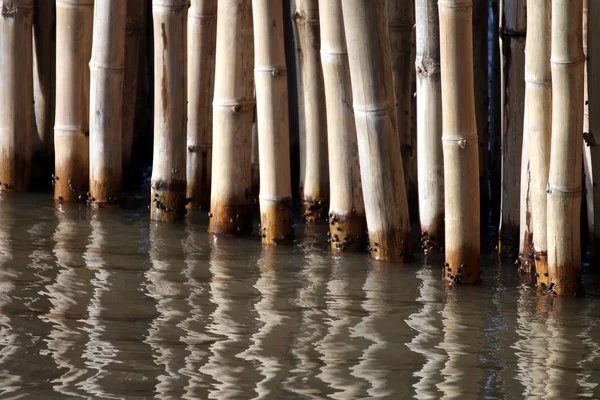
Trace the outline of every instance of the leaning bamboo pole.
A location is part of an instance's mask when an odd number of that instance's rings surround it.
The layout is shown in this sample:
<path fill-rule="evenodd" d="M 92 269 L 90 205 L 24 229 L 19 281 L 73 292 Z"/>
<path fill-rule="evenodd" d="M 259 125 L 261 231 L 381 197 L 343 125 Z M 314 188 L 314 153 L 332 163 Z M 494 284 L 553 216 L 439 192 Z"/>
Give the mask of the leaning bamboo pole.
<path fill-rule="evenodd" d="M 441 95 L 439 18 L 437 0 L 416 0 L 416 52 L 417 118 L 418 188 L 419 186 L 419 207 L 422 243 L 426 249 L 435 245 L 442 246 L 444 234 L 444 194 L 442 136 L 442 110 Z"/>
<path fill-rule="evenodd" d="M 187 67 L 188 79 L 187 163 L 187 196 L 193 209 L 209 206 L 211 197 L 211 166 L 212 162 L 213 112 L 212 105 L 215 83 L 215 61 L 217 26 L 217 6 L 218 0 L 192 0 L 188 15 L 188 63 Z M 226 45 L 229 50 L 240 51 L 230 46 Z"/>
<path fill-rule="evenodd" d="M 475 112 L 473 78 L 472 11 L 472 0 L 440 0 L 438 4 L 439 10 L 440 36 L 445 39 L 441 41 L 441 73 L 443 116 L 443 136 L 445 204 L 445 263 L 444 278 L 449 281 L 469 283 L 477 283 L 480 279 L 480 216 L 478 144 Z"/>
<path fill-rule="evenodd" d="M 88 111 L 89 101 L 89 63 L 91 56 L 93 25 L 93 0 L 57 0 L 56 5 L 57 26 L 56 43 L 56 70 L 60 68 L 61 73 L 56 74 L 56 92 L 61 94 L 56 97 L 55 125 L 54 129 L 55 155 L 54 198 L 60 202 L 80 201 L 89 184 L 89 115 Z"/>
<path fill-rule="evenodd" d="M 534 264 L 533 236 L 532 227 L 531 200 L 531 177 L 530 170 L 529 141 L 530 139 L 528 130 L 524 128 L 522 139 L 521 170 L 520 185 L 520 194 L 519 227 L 519 247 L 518 260 L 523 270 L 530 271 Z M 525 107 L 524 116 L 524 121 L 528 120 L 527 111 Z"/>
<path fill-rule="evenodd" d="M 530 172 L 531 185 L 530 190 L 533 244 L 535 256 L 535 268 L 538 285 L 544 287 L 548 285 L 547 232 L 547 192 L 548 172 L 550 157 L 552 98 L 552 80 L 550 66 L 550 48 L 551 0 L 528 0 L 528 34 L 526 43 L 525 78 L 526 85 L 524 135 L 529 136 Z"/>
<path fill-rule="evenodd" d="M 106 203 L 111 204 L 117 201 L 121 193 L 122 187 L 122 118 L 123 84 L 125 55 L 127 3 L 123 1 L 105 0 L 96 0 L 94 6 L 94 17 L 92 51 L 90 63 L 90 125 L 90 155 L 89 159 L 90 171 L 90 192 L 92 203 L 96 206 L 101 206 Z"/>
<path fill-rule="evenodd" d="M 499 231 L 499 252 L 504 255 L 512 257 L 517 255 L 519 240 L 520 202 L 520 185 L 521 175 L 524 108 L 524 59 L 526 27 L 526 0 L 500 0 L 500 47 L 502 52 L 501 69 L 501 106 L 502 110 L 501 143 L 501 177 L 501 211 Z"/>
<path fill-rule="evenodd" d="M 329 239 L 332 250 L 338 251 L 362 249 L 365 241 L 366 222 L 361 182 L 355 122 L 352 107 L 352 90 L 342 11 L 342 0 L 319 0 L 321 31 L 321 59 L 325 88 L 327 123 L 330 185 L 329 228 Z"/>
<path fill-rule="evenodd" d="M 33 70 L 32 47 L 33 0 L 6 0 L 0 2 L 0 138 L 0 191 L 24 191 L 29 183 L 29 175 L 31 155 L 31 144 L 33 133 L 34 110 L 33 105 Z"/>
<path fill-rule="evenodd" d="M 186 202 L 186 128 L 187 109 L 186 98 L 186 72 L 187 0 L 153 0 L 152 6 L 154 34 L 154 151 L 151 184 L 151 219 L 168 222 L 184 219 Z"/>
<path fill-rule="evenodd" d="M 561 295 L 574 295 L 580 290 L 581 268 L 580 230 L 582 155 L 581 130 L 583 126 L 584 61 L 582 31 L 582 17 L 583 11 L 582 0 L 552 0 L 551 72 L 553 89 L 552 102 L 552 137 L 548 189 L 548 213 L 547 217 L 548 241 L 548 265 L 550 282 L 548 288 L 552 292 Z"/>
<path fill-rule="evenodd" d="M 273 244 L 290 242 L 292 235 L 291 212 L 291 181 L 290 174 L 287 73 L 284 46 L 282 12 L 282 2 L 278 0 L 252 0 L 253 9 L 256 96 L 257 106 L 257 124 L 259 145 L 260 189 L 259 199 L 261 218 L 261 235 L 263 243 Z"/>
<path fill-rule="evenodd" d="M 396 111 L 397 117 L 397 129 L 399 134 L 403 167 L 410 218 L 417 219 L 419 203 L 418 198 L 418 176 L 416 134 L 413 134 L 411 123 L 413 92 L 413 67 L 415 59 L 414 27 L 415 23 L 415 9 L 414 0 L 387 0 L 388 21 L 392 59 L 392 67 L 394 86 L 397 105 Z"/>
<path fill-rule="evenodd" d="M 211 183 L 211 215 L 209 231 L 214 233 L 231 234 L 248 232 L 252 230 L 252 215 L 250 207 L 252 122 L 255 102 L 254 95 L 253 63 L 254 59 L 253 44 L 252 5 L 248 0 L 241 3 L 237 0 L 221 0 L 219 4 L 216 40 L 216 55 L 213 109 L 213 144 L 212 157 L 213 163 Z"/>
<path fill-rule="evenodd" d="M 411 253 L 410 230 L 406 192 L 397 126 L 396 103 L 394 92 L 387 9 L 385 0 L 342 0 L 343 14 L 352 84 L 354 110 L 364 199 L 371 254 L 374 258 L 382 260 L 403 260 Z"/>
<path fill-rule="evenodd" d="M 303 102 L 302 108 L 303 114 L 303 130 L 300 134 L 300 192 L 303 220 L 312 221 L 324 220 L 327 214 L 329 199 L 329 183 L 327 151 L 327 123 L 325 110 L 325 99 L 323 79 L 323 74 L 319 52 L 320 44 L 319 11 L 318 0 L 296 0 L 293 12 L 295 28 L 298 42 L 297 46 L 300 56 L 298 60 L 301 76 L 299 89 L 302 93 L 298 100 Z"/>

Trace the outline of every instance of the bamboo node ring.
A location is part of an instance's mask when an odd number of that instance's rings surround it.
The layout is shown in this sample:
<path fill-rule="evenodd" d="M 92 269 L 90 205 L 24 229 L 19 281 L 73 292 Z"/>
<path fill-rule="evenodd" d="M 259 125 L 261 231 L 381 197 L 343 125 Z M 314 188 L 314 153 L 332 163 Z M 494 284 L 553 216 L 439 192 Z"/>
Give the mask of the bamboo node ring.
<path fill-rule="evenodd" d="M 353 106 L 354 112 L 365 113 L 382 114 L 386 114 L 396 110 L 398 104 L 394 101 L 395 102 L 389 103 L 364 105 L 355 103 Z"/>
<path fill-rule="evenodd" d="M 579 197 L 582 195 L 583 191 L 581 187 L 575 188 L 570 188 L 562 186 L 552 184 L 548 181 L 546 190 L 548 194 L 553 194 L 557 196 L 566 197 Z"/>

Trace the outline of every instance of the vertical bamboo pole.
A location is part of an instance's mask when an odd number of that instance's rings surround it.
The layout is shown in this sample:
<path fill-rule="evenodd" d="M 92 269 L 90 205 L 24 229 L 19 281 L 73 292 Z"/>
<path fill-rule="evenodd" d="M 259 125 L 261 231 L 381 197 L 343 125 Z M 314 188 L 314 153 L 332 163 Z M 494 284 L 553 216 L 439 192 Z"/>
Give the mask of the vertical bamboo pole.
<path fill-rule="evenodd" d="M 151 189 L 152 202 L 151 207 L 151 219 L 168 222 L 184 219 L 186 202 L 186 106 L 186 70 L 187 0 L 153 0 L 154 54 L 154 150 Z"/>
<path fill-rule="evenodd" d="M 1 0 L 0 5 L 0 181 L 0 191 L 24 191 L 29 183 L 29 175 L 31 155 L 31 143 L 33 132 L 32 123 L 34 119 L 33 96 L 32 26 L 33 16 L 33 0 Z"/>
<path fill-rule="evenodd" d="M 61 94 L 56 97 L 55 125 L 54 130 L 55 154 L 54 199 L 60 202 L 78 201 L 87 190 L 89 183 L 89 113 L 88 115 L 90 73 L 88 64 L 91 56 L 93 25 L 93 0 L 56 0 L 57 30 L 56 69 L 62 71 L 56 75 L 56 92 Z"/>
<path fill-rule="evenodd" d="M 301 143 L 300 150 L 300 190 L 303 218 L 307 221 L 325 220 L 327 214 L 329 198 L 329 182 L 327 152 L 327 123 L 325 110 L 325 99 L 323 79 L 323 74 L 319 52 L 320 44 L 319 9 L 318 0 L 296 0 L 293 14 L 298 43 L 299 63 L 301 77 L 299 89 L 302 93 L 299 100 L 303 102 L 302 108 L 304 121 L 303 130 L 300 134 Z"/>
<path fill-rule="evenodd" d="M 209 206 L 211 197 L 211 171 L 212 157 L 213 115 L 212 102 L 215 84 L 215 61 L 217 26 L 217 6 L 218 0 L 192 0 L 188 15 L 188 71 L 188 110 L 187 133 L 187 196 L 191 201 L 192 209 Z M 227 44 L 229 50 L 238 51 Z"/>
<path fill-rule="evenodd" d="M 250 208 L 250 181 L 252 125 L 254 105 L 254 83 L 252 66 L 254 59 L 253 45 L 252 6 L 251 1 L 221 0 L 218 11 L 216 54 L 216 70 L 214 87 L 213 116 L 213 163 L 211 183 L 211 215 L 209 231 L 214 233 L 233 234 L 252 231 L 252 216 Z"/>
<path fill-rule="evenodd" d="M 355 121 L 352 106 L 352 90 L 342 11 L 342 0 L 319 0 L 321 31 L 321 59 L 325 88 L 327 123 L 330 184 L 329 237 L 332 250 L 337 251 L 361 249 L 365 241 L 366 223 L 361 182 Z"/>
<path fill-rule="evenodd" d="M 56 32 L 56 1 L 34 0 L 34 8 L 33 31 L 34 38 L 33 47 L 33 80 L 35 115 L 35 129 L 32 146 L 33 153 L 32 162 L 33 171 L 32 180 L 36 186 L 45 187 L 49 185 L 48 172 L 53 168 L 54 148 L 54 139 L 53 135 L 55 100 L 55 85 L 56 81 L 55 74 Z"/>
<path fill-rule="evenodd" d="M 520 201 L 519 224 L 519 249 L 518 260 L 522 269 L 530 271 L 534 264 L 533 237 L 532 225 L 531 202 L 531 192 L 530 161 L 529 151 L 530 147 L 529 142 L 530 139 L 528 130 L 524 128 L 522 136 L 521 171 L 520 182 Z M 528 120 L 527 111 L 525 107 L 524 114 L 524 121 Z"/>
<path fill-rule="evenodd" d="M 499 253 L 513 258 L 518 253 L 520 209 L 520 189 L 522 154 L 524 107 L 524 52 L 526 29 L 526 0 L 500 0 L 500 45 L 502 53 L 501 66 L 501 103 L 502 125 L 501 130 L 502 172 L 501 213 L 499 231 Z"/>
<path fill-rule="evenodd" d="M 342 0 L 344 21 L 352 84 L 355 120 L 357 133 L 361 175 L 371 254 L 376 259 L 393 261 L 405 259 L 411 253 L 409 216 L 397 125 L 396 102 L 394 92 L 387 9 L 385 0 Z M 377 42 L 377 46 L 370 45 Z"/>
<path fill-rule="evenodd" d="M 441 72 L 443 119 L 443 136 L 445 204 L 445 256 L 446 262 L 444 276 L 447 281 L 474 283 L 480 281 L 480 217 L 478 144 L 474 98 L 472 24 L 472 0 L 439 0 L 438 4 L 441 42 Z"/>
<path fill-rule="evenodd" d="M 418 216 L 419 203 L 418 199 L 416 134 L 412 132 L 411 121 L 413 93 L 413 68 L 415 57 L 414 37 L 415 9 L 414 0 L 387 0 L 388 20 L 392 58 L 392 67 L 395 93 L 397 105 L 397 126 L 402 154 L 403 167 L 410 218 L 412 219 Z"/>
<path fill-rule="evenodd" d="M 501 56 L 499 42 L 499 0 L 491 0 L 491 10 L 493 14 L 492 23 L 492 37 L 490 90 L 490 120 L 489 143 L 490 150 L 489 154 L 490 194 L 490 220 L 493 224 L 500 222 L 501 184 L 501 96 L 501 83 L 500 62 Z"/>
<path fill-rule="evenodd" d="M 552 137 L 548 189 L 548 213 L 547 218 L 548 240 L 548 265 L 550 282 L 548 287 L 549 291 L 562 295 L 574 295 L 580 290 L 581 270 L 580 226 L 582 157 L 581 131 L 583 124 L 583 105 L 584 63 L 582 31 L 582 17 L 583 11 L 582 0 L 552 0 L 551 72 L 553 89 L 552 102 Z"/>
<path fill-rule="evenodd" d="M 126 31 L 124 71 L 122 105 L 122 166 L 124 174 L 131 161 L 136 106 L 138 87 L 138 81 L 143 81 L 143 77 L 139 76 L 140 43 L 142 39 L 145 18 L 146 0 L 126 0 L 126 16 L 127 20 Z"/>
<path fill-rule="evenodd" d="M 550 66 L 550 56 L 551 0 L 528 0 L 528 13 L 527 17 L 528 31 L 526 46 L 525 80 L 526 84 L 524 135 L 529 135 L 530 173 L 531 185 L 530 190 L 533 242 L 535 257 L 535 268 L 538 285 L 543 287 L 548 285 L 547 230 L 547 193 L 548 171 L 550 160 L 552 97 L 552 80 Z"/>
<path fill-rule="evenodd" d="M 255 72 L 260 169 L 260 189 L 261 235 L 263 243 L 275 244 L 290 242 L 292 236 L 291 213 L 291 193 L 288 114 L 287 73 L 284 49 L 282 2 L 278 0 L 252 0 L 253 10 L 255 60 Z"/>
<path fill-rule="evenodd" d="M 93 204 L 99 206 L 107 203 L 111 204 L 117 200 L 122 190 L 122 122 L 123 86 L 126 32 L 126 19 L 127 3 L 123 1 L 105 0 L 96 0 L 94 6 L 94 16 L 92 50 L 90 65 L 90 155 L 89 159 L 90 171 L 90 192 Z"/>
<path fill-rule="evenodd" d="M 444 194 L 442 136 L 442 110 L 441 95 L 439 18 L 437 0 L 416 0 L 416 60 L 417 110 L 417 137 L 419 204 L 420 221 L 423 246 L 427 249 L 435 245 L 443 246 L 444 228 Z"/>

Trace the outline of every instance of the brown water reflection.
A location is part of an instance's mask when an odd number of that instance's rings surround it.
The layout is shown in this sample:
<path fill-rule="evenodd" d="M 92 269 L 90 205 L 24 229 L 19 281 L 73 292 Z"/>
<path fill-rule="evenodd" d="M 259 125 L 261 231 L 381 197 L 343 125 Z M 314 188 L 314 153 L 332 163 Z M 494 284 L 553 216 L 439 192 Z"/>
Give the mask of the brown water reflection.
<path fill-rule="evenodd" d="M 360 254 L 332 256 L 323 240 L 327 227 L 298 228 L 298 241 L 292 248 L 263 247 L 257 238 L 218 238 L 207 234 L 205 217 L 181 227 L 149 223 L 145 209 L 93 214 L 83 208 L 52 209 L 50 198 L 31 195 L 0 200 L 0 398 L 146 398 L 225 399 L 490 398 L 600 398 L 600 310 L 597 296 L 563 299 L 540 294 L 522 282 L 513 264 L 498 267 L 491 258 L 484 261 L 484 283 L 476 287 L 448 287 L 440 280 L 440 260 L 417 259 L 413 265 L 401 266 L 375 262 Z M 591 274 L 586 276 L 586 284 L 594 286 Z"/>

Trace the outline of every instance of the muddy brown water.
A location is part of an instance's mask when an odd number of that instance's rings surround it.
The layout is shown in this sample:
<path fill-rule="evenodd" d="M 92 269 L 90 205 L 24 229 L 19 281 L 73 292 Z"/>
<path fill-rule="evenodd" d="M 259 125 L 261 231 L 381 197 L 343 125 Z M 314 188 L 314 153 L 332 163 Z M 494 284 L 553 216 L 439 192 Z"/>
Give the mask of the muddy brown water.
<path fill-rule="evenodd" d="M 333 257 L 326 248 L 324 226 L 311 231 L 297 225 L 298 239 L 294 247 L 263 248 L 258 237 L 215 238 L 206 233 L 207 219 L 204 213 L 191 223 L 177 226 L 150 223 L 146 207 L 96 214 L 77 206 L 55 211 L 49 195 L 26 195 L 0 200 L 0 398 L 68 399 L 81 398 L 250 399 L 472 398 L 503 399 L 600 397 L 600 311 L 598 297 L 591 293 L 582 298 L 557 298 L 535 292 L 511 264 L 499 266 L 493 255 L 484 257 L 482 285 L 450 287 L 441 281 L 441 262 L 417 257 L 413 264 L 405 266 L 378 263 L 361 254 Z"/>

